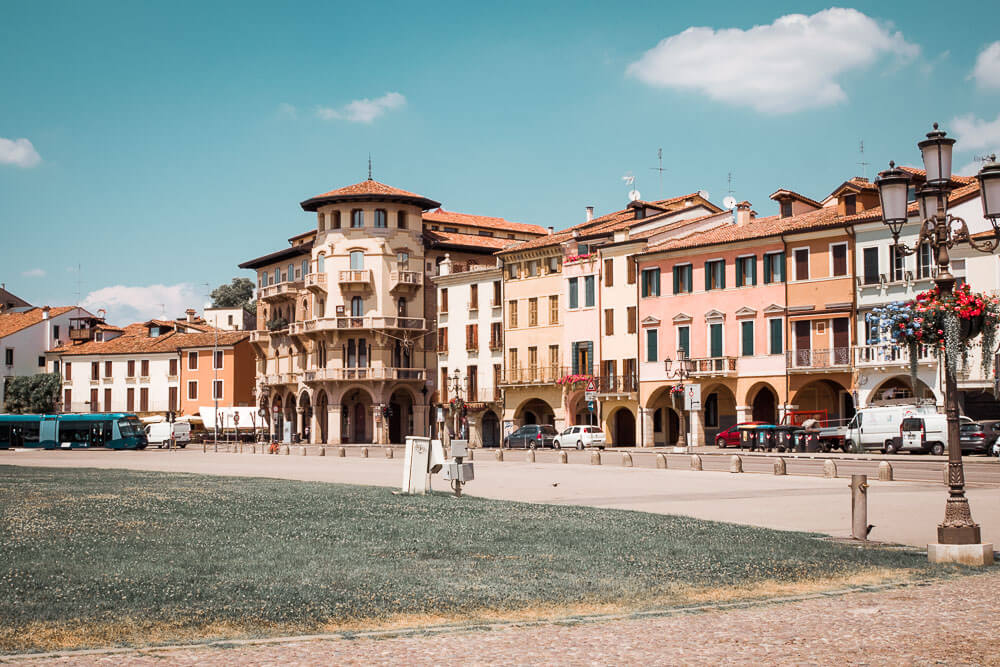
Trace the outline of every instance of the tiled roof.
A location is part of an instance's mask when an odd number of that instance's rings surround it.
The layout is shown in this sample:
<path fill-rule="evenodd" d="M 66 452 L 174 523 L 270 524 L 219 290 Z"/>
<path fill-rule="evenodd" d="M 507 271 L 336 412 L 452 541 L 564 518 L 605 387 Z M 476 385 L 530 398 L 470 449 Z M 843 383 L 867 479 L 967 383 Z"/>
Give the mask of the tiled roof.
<path fill-rule="evenodd" d="M 464 248 L 475 251 L 490 252 L 499 250 L 509 245 L 521 243 L 518 240 L 496 237 L 431 230 L 427 229 L 423 233 L 423 237 L 431 247 L 449 247 Z"/>
<path fill-rule="evenodd" d="M 815 207 L 818 208 L 822 207 L 821 203 L 792 190 L 781 188 L 770 195 L 770 199 L 777 201 L 783 198 L 789 198 L 794 199 Z"/>
<path fill-rule="evenodd" d="M 382 199 L 390 201 L 395 200 L 404 200 L 427 209 L 440 206 L 439 203 L 417 194 L 396 188 L 371 179 L 359 183 L 336 189 L 313 197 L 301 203 L 301 207 L 307 211 L 315 211 L 319 206 L 340 201 L 375 201 Z"/>
<path fill-rule="evenodd" d="M 722 244 L 777 236 L 785 232 L 808 231 L 841 225 L 845 220 L 837 214 L 835 207 L 829 207 L 786 218 L 775 216 L 752 219 L 745 225 L 726 224 L 680 238 L 672 239 L 650 247 L 644 254 Z"/>
<path fill-rule="evenodd" d="M 65 356 L 166 353 L 173 352 L 189 348 L 213 346 L 216 342 L 221 346 L 228 346 L 236 344 L 249 337 L 249 331 L 228 331 L 192 333 L 182 333 L 172 332 L 153 338 L 148 336 L 145 323 L 136 323 L 126 326 L 124 334 L 110 340 L 100 342 L 94 341 L 78 344 L 68 343 L 52 350 Z"/>
<path fill-rule="evenodd" d="M 504 230 L 529 234 L 542 235 L 547 234 L 547 230 L 540 226 L 531 224 L 512 222 L 500 217 L 484 216 L 447 211 L 439 207 L 435 210 L 423 213 L 423 218 L 425 222 L 444 224 L 452 224 L 477 227 L 494 230 Z"/>
<path fill-rule="evenodd" d="M 0 314 L 0 338 L 5 337 L 42 321 L 43 308 L 36 307 L 26 311 L 6 313 Z M 76 307 L 58 307 L 50 309 L 49 314 L 50 318 L 61 315 L 74 309 Z"/>
<path fill-rule="evenodd" d="M 677 204 L 689 199 L 700 198 L 699 192 L 652 202 L 634 202 L 639 205 L 663 209 L 663 213 L 657 213 L 641 219 L 635 219 L 634 209 L 630 207 L 578 224 L 556 233 L 522 243 L 509 250 L 518 251 L 556 245 L 571 238 L 574 231 L 579 231 L 581 238 L 597 235 L 608 234 L 622 229 L 644 225 L 659 218 L 684 209 L 676 207 Z M 707 206 L 717 212 L 723 210 L 706 201 Z"/>
<path fill-rule="evenodd" d="M 258 269 L 273 263 L 279 261 L 306 254 L 310 254 L 313 246 L 313 240 L 276 251 L 268 254 L 239 264 L 239 268 L 250 269 Z"/>
<path fill-rule="evenodd" d="M 955 205 L 963 202 L 977 195 L 979 191 L 978 179 L 966 177 L 954 177 L 953 181 L 964 184 L 951 191 L 948 199 L 949 205 Z M 876 221 L 882 219 L 882 210 L 880 205 L 845 218 L 846 221 L 853 223 Z M 918 215 L 918 205 L 915 201 L 908 205 L 908 216 Z"/>

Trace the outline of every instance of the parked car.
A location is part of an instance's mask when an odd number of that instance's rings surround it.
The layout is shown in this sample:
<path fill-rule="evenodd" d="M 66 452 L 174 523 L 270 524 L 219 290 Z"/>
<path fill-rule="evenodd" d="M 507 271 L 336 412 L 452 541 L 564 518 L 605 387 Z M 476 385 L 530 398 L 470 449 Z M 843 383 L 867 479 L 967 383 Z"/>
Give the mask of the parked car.
<path fill-rule="evenodd" d="M 175 447 L 185 448 L 191 439 L 191 428 L 190 423 L 183 421 L 179 421 L 171 423 L 165 421 L 150 424 L 146 426 L 145 431 L 149 446 L 150 444 L 162 448 L 169 445 L 172 434 L 173 435 Z"/>
<path fill-rule="evenodd" d="M 764 424 L 766 422 L 753 421 L 735 424 L 729 427 L 717 434 L 715 440 L 716 446 L 720 448 L 735 447 L 740 447 L 740 438 L 739 427 L 744 426 L 748 426 Z"/>
<path fill-rule="evenodd" d="M 885 450 L 896 447 L 897 440 L 902 434 L 900 428 L 904 419 L 908 417 L 921 417 L 930 419 L 925 428 L 924 445 L 934 450 L 934 444 L 940 444 L 942 449 L 947 442 L 946 430 L 940 427 L 941 421 L 934 405 L 923 404 L 915 405 L 876 406 L 859 409 L 844 429 L 846 451 L 869 450 Z"/>
<path fill-rule="evenodd" d="M 988 439 L 989 445 L 990 454 L 999 440 L 1000 442 L 1000 420 L 984 420 L 979 422 L 983 427 Z"/>
<path fill-rule="evenodd" d="M 960 446 L 963 453 L 970 452 L 980 452 L 989 455 L 990 445 L 990 438 L 983 427 L 979 424 L 974 422 L 970 423 L 964 421 L 960 426 Z"/>
<path fill-rule="evenodd" d="M 603 447 L 605 444 L 605 436 L 602 430 L 598 426 L 581 425 L 568 427 L 554 439 L 553 446 L 557 449 L 574 447 L 577 449 L 583 449 L 586 447 Z"/>
<path fill-rule="evenodd" d="M 504 438 L 504 447 L 509 448 L 521 448 L 534 449 L 544 447 L 552 447 L 554 440 L 558 435 L 554 427 L 550 425 L 542 425 L 532 424 L 523 426 Z"/>

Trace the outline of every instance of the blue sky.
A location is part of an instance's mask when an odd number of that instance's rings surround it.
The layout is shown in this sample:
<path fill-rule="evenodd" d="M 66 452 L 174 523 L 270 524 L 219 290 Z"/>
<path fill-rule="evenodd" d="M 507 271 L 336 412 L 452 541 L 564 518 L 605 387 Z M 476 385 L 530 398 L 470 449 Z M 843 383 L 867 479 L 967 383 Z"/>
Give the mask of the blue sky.
<path fill-rule="evenodd" d="M 628 190 L 621 177 L 631 171 L 645 199 L 705 189 L 719 203 L 732 171 L 735 195 L 766 215 L 776 208 L 766 196 L 783 186 L 820 199 L 846 178 L 860 174 L 858 142 L 864 140 L 869 178 L 890 159 L 914 165 L 919 159 L 915 143 L 936 119 L 958 139 L 956 167 L 1000 146 L 1000 44 L 1000 2 L 967 3 L 959 14 L 932 2 L 854 3 L 854 12 L 827 13 L 828 3 L 660 2 L 616 4 L 472 3 L 35 2 L 6 4 L 0 58 L 4 94 L 0 98 L 0 283 L 35 304 L 74 304 L 78 285 L 88 307 L 105 307 L 117 322 L 202 306 L 206 289 L 239 274 L 238 262 L 281 248 L 286 238 L 315 224 L 297 204 L 312 195 L 364 179 L 370 151 L 376 179 L 442 201 L 444 208 L 561 228 L 580 221 L 588 204 L 602 213 L 623 207 Z M 663 185 L 653 170 L 660 146 L 664 151 Z M 808 18 L 789 22 L 780 17 L 797 13 Z"/>

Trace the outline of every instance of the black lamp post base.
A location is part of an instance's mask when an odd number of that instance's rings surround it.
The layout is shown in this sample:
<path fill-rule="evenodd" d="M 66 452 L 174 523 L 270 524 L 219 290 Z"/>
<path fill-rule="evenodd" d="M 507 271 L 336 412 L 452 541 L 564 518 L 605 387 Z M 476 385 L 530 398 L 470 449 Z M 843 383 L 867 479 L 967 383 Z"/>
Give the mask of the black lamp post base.
<path fill-rule="evenodd" d="M 946 514 L 944 522 L 938 526 L 938 543 L 943 544 L 977 544 L 981 542 L 980 526 L 973 522 L 967 498 L 961 497 L 951 497 L 947 500 L 946 509 Z"/>

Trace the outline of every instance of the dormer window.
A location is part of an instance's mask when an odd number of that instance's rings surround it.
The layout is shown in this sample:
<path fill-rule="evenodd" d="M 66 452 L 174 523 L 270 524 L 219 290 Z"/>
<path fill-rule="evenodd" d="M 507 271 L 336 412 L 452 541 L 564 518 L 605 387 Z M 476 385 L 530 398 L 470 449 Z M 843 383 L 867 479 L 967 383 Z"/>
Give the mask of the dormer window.
<path fill-rule="evenodd" d="M 856 195 L 850 194 L 843 197 L 845 211 L 845 215 L 854 215 L 857 211 L 857 200 Z"/>
<path fill-rule="evenodd" d="M 792 216 L 792 202 L 789 200 L 783 200 L 780 204 L 780 218 L 787 218 Z"/>

